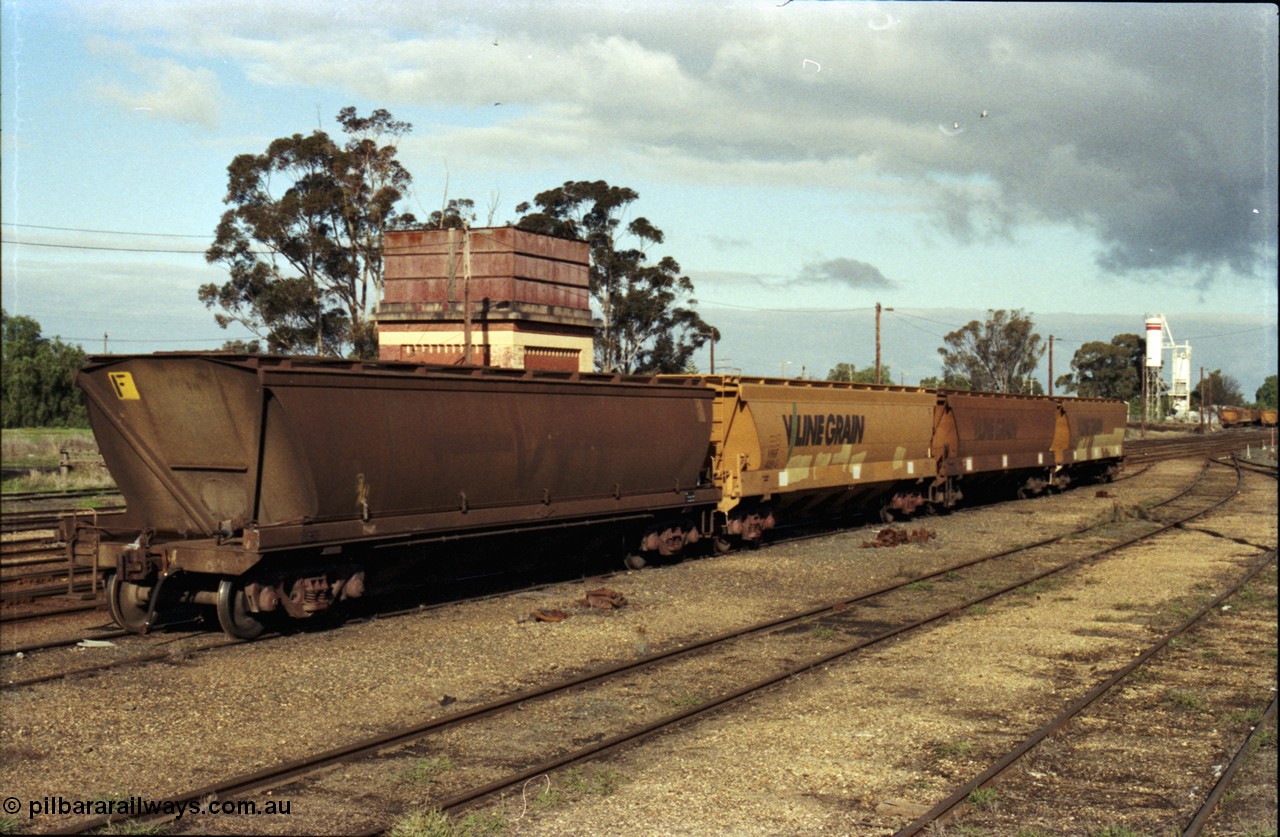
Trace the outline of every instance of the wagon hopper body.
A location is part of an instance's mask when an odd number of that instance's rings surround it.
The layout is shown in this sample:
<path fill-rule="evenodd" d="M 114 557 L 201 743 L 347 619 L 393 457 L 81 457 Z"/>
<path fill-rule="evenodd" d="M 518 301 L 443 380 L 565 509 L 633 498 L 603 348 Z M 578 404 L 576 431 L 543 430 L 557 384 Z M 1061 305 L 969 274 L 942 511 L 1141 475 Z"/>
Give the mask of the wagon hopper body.
<path fill-rule="evenodd" d="M 832 516 L 915 498 L 934 480 L 937 468 L 929 447 L 935 398 L 931 392 L 913 388 L 761 378 L 715 377 L 703 379 L 717 392 L 710 453 L 712 474 L 723 495 L 719 507 L 727 534 L 755 541 L 782 516 L 792 519 L 815 515 Z M 907 500 L 911 511 L 919 503 Z"/>
<path fill-rule="evenodd" d="M 1223 428 L 1255 425 L 1263 423 L 1260 411 L 1249 408 L 1234 406 L 1222 406 L 1220 410 L 1220 422 Z"/>
<path fill-rule="evenodd" d="M 237 635 L 254 632 L 257 614 L 278 609 L 302 618 L 363 591 L 364 567 L 350 558 L 362 546 L 531 530 L 574 521 L 624 522 L 638 533 L 635 549 L 677 550 L 698 531 L 683 515 L 714 505 L 719 495 L 703 478 L 713 393 L 695 382 L 664 382 L 599 375 L 180 353 L 94 358 L 78 377 L 104 459 L 126 500 L 127 512 L 90 523 L 77 520 L 68 536 L 73 554 L 108 571 L 113 613 L 122 624 L 145 627 L 154 614 L 159 584 L 181 574 L 187 597 L 216 605 L 224 628 Z"/>
<path fill-rule="evenodd" d="M 1278 411 L 1273 408 L 1264 408 L 1259 411 L 1260 421 L 1263 426 L 1272 427 L 1276 427 L 1278 422 Z"/>
<path fill-rule="evenodd" d="M 1051 483 L 1058 461 L 1055 451 L 1055 438 L 1060 448 L 1067 445 L 1066 427 L 1059 424 L 1061 409 L 1057 400 L 1042 397 L 966 392 L 942 391 L 938 396 L 933 445 L 939 456 L 939 472 L 957 492 L 991 494 L 1011 492 L 1036 493 Z"/>
<path fill-rule="evenodd" d="M 1109 478 L 1116 476 L 1123 453 L 1123 444 L 1128 418 L 1127 404 L 1117 400 L 1090 398 L 1062 398 L 1060 402 L 1062 410 L 1061 423 L 1065 423 L 1067 431 L 1066 445 L 1060 448 L 1055 438 L 1055 454 L 1059 465 L 1064 467 L 1070 479 Z"/>

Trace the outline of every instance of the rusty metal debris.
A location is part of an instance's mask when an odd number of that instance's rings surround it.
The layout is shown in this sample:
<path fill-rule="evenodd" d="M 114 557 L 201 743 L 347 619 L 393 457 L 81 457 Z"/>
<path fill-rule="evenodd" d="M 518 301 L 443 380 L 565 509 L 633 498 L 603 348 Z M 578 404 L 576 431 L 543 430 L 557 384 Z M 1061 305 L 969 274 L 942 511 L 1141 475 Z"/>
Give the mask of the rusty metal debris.
<path fill-rule="evenodd" d="M 625 598 L 621 593 L 602 587 L 588 591 L 579 605 L 603 609 L 614 609 L 623 607 L 627 603 Z"/>
<path fill-rule="evenodd" d="M 547 610 L 545 611 L 535 611 L 530 615 L 535 621 L 546 622 L 560 622 L 567 618 L 567 614 L 559 610 Z"/>
<path fill-rule="evenodd" d="M 936 534 L 933 530 L 921 529 L 916 529 L 909 532 L 905 530 L 892 527 L 886 527 L 878 532 L 874 540 L 863 542 L 862 548 L 879 548 L 894 547 L 914 542 L 923 543 L 935 538 Z"/>

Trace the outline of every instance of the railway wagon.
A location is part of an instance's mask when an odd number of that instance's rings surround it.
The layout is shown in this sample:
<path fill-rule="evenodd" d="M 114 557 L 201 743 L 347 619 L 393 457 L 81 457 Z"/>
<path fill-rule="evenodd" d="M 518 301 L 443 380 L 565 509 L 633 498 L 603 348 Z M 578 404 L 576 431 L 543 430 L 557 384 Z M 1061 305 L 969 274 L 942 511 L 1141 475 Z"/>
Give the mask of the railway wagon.
<path fill-rule="evenodd" d="M 948 495 L 958 501 L 965 493 L 990 495 L 1015 492 L 1024 497 L 1042 492 L 1059 478 L 1059 455 L 1055 453 L 1055 438 L 1060 450 L 1068 443 L 1059 400 L 1043 397 L 973 392 L 939 391 L 932 444 L 939 458 L 938 475 L 946 482 Z"/>
<path fill-rule="evenodd" d="M 853 509 L 880 508 L 887 519 L 893 510 L 914 511 L 936 476 L 936 464 L 929 448 L 936 398 L 932 391 L 905 387 L 732 376 L 713 376 L 701 379 L 716 392 L 709 455 L 713 477 L 723 493 L 719 508 L 724 533 L 754 542 L 782 516 L 798 518 L 814 515 L 836 516 Z"/>
<path fill-rule="evenodd" d="M 1124 402 L 1108 399 L 1063 397 L 1059 401 L 1062 411 L 1054 446 L 1057 462 L 1065 472 L 1064 479 L 1111 479 L 1117 474 L 1123 454 L 1123 445 L 1129 410 Z M 1065 444 L 1060 445 L 1063 424 L 1066 431 Z M 1066 486 L 1060 479 L 1060 487 Z"/>
<path fill-rule="evenodd" d="M 709 513 L 720 496 L 704 473 L 714 393 L 697 383 L 574 373 L 552 373 L 205 353 L 94 357 L 77 377 L 102 454 L 127 503 L 124 513 L 69 521 L 65 535 L 74 558 L 107 571 L 108 601 L 117 623 L 144 632 L 165 600 L 174 599 L 215 606 L 221 626 L 232 636 L 251 637 L 261 631 L 263 614 L 277 612 L 303 619 L 364 592 L 368 544 L 415 543 L 533 530 L 575 522 L 610 523 L 621 527 L 635 552 L 674 553 L 699 536 L 698 512 Z"/>
<path fill-rule="evenodd" d="M 1222 406 L 1219 412 L 1221 427 L 1226 428 L 1256 425 L 1261 423 L 1260 411 L 1238 406 Z"/>
<path fill-rule="evenodd" d="M 1278 411 L 1272 407 L 1259 410 L 1260 421 L 1263 426 L 1270 427 L 1276 427 L 1278 419 Z"/>

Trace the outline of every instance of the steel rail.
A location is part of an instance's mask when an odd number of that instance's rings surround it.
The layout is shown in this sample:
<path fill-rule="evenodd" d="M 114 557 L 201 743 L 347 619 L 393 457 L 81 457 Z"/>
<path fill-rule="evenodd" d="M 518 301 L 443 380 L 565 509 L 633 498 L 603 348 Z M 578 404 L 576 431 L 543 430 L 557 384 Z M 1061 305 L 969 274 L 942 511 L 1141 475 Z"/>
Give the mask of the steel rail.
<path fill-rule="evenodd" d="M 935 572 L 872 590 L 855 597 L 823 605 L 710 638 L 698 644 L 686 645 L 668 652 L 667 656 L 692 651 L 734 638 L 785 626 L 846 608 L 850 605 L 900 590 L 907 585 L 936 578 L 989 561 L 1060 542 L 1065 539 L 1108 525 L 1104 523 L 1093 523 L 1052 537 L 949 566 Z M 24 680 L 0 683 L 0 691 L 12 689 L 73 675 L 106 670 L 151 660 L 147 654 L 140 657 L 107 661 L 96 665 Z M 552 582 L 500 593 L 491 593 L 467 599 L 449 601 L 426 607 L 415 607 L 387 614 L 379 614 L 368 618 L 377 619 L 412 614 L 446 606 L 491 599 L 496 596 L 533 591 L 563 582 Z M 75 644 L 81 640 L 79 636 L 47 643 L 0 649 L 0 656 L 64 647 Z M 1175 494 L 1152 507 L 1158 508 L 1178 500 L 1192 491 L 1204 477 L 1207 465 L 1191 483 Z M 817 534 L 797 536 L 766 548 L 829 536 L 829 531 Z M 190 654 L 225 647 L 227 643 L 217 643 L 192 649 Z M 280 638 L 283 634 L 272 633 L 256 638 L 257 644 Z M 127 631 L 117 631 L 109 637 L 132 635 Z M 591 577 L 603 581 L 611 575 Z M 351 620 L 352 625 L 365 620 Z"/>
<path fill-rule="evenodd" d="M 1254 566 L 1241 582 L 1216 598 L 1196 615 L 1168 634 L 1110 677 L 1099 683 L 1080 698 L 973 779 L 963 785 L 912 823 L 895 833 L 893 837 L 911 837 L 930 825 L 947 816 L 975 790 L 989 784 L 1048 736 L 1059 729 L 1103 695 L 1144 662 L 1167 645 L 1169 641 L 1189 629 L 1214 607 L 1231 595 L 1276 558 L 1275 549 Z M 1235 491 L 1203 511 L 1162 527 L 1150 534 L 1154 535 L 1175 527 L 1180 527 L 1188 521 L 1214 510 L 1237 495 L 1243 478 L 1238 468 Z"/>
<path fill-rule="evenodd" d="M 659 652 L 423 722 L 251 773 L 216 782 L 164 800 L 175 805 L 211 797 L 226 798 L 288 784 L 327 767 L 408 744 L 445 729 L 498 714 L 514 706 L 697 652 L 718 644 L 820 615 L 844 611 L 849 605 L 902 588 L 914 582 L 1029 549 L 1050 544 L 1102 524 L 1092 524 L 1081 529 L 950 567 L 929 575 L 735 631 L 667 651 Z M 452 798 L 441 805 L 447 810 L 460 809 L 479 799 L 546 772 L 603 755 L 661 731 L 843 657 L 921 627 L 956 616 L 964 610 L 1040 580 L 1157 535 L 1220 506 L 1234 496 L 1234 492 L 1209 507 L 1116 544 L 957 605 L 953 604 L 924 618 L 891 629 L 820 656 L 706 702 L 597 743 L 541 763 L 533 767 Z M 75 833 L 100 828 L 124 817 L 106 816 L 66 826 L 50 833 Z M 1169 503 L 1187 494 L 1202 480 L 1207 464 L 1192 484 L 1165 502 Z M 158 822 L 166 817 L 143 817 L 142 822 Z"/>
<path fill-rule="evenodd" d="M 1267 566 L 1277 560 L 1274 550 L 1254 565 L 1241 581 L 1216 597 L 1193 616 L 1167 634 L 1109 677 L 1100 682 L 1047 723 L 1042 726 L 973 779 L 959 788 L 912 823 L 896 832 L 892 837 L 912 837 L 947 816 L 975 790 L 991 783 L 1050 735 L 1059 730 L 1113 688 L 1177 637 L 1194 627 L 1208 614 L 1237 592 Z"/>
<path fill-rule="evenodd" d="M 1250 752 L 1252 743 L 1261 737 L 1266 723 L 1276 717 L 1277 699 L 1273 697 L 1259 722 L 1253 728 L 1243 742 L 1228 766 L 1220 777 L 1204 803 L 1183 832 L 1183 837 L 1197 837 L 1202 831 L 1226 792 L 1235 774 L 1243 764 Z"/>
<path fill-rule="evenodd" d="M 916 582 L 929 580 L 983 562 L 1058 542 L 1064 538 L 1084 533 L 1103 524 L 1091 524 L 1067 533 L 986 556 L 913 579 Z M 108 661 L 92 666 L 30 679 L 0 683 L 0 690 L 12 689 L 73 675 L 99 671 L 149 661 L 149 656 Z M 419 606 L 389 613 L 374 614 L 367 619 L 391 618 L 446 606 L 490 599 L 496 596 L 527 592 L 544 588 L 549 584 L 539 584 L 523 588 L 450 601 L 428 606 Z M 842 608 L 862 599 L 852 599 L 819 607 L 774 623 L 754 626 L 746 631 L 758 631 L 787 624 L 786 619 L 800 620 L 814 617 L 834 608 Z M 79 636 L 42 644 L 0 649 L 0 656 L 64 647 L 75 644 L 83 638 Z M 825 530 L 820 532 L 789 537 L 786 541 L 765 545 L 765 549 L 810 539 L 830 536 L 833 532 Z M 1195 480 L 1180 492 L 1155 504 L 1154 509 L 1170 503 L 1190 492 L 1204 475 L 1203 469 Z M 895 590 L 911 582 L 904 581 L 902 585 L 891 585 L 864 594 L 865 598 L 875 597 Z M 95 609 L 94 605 L 49 611 L 49 616 Z M 0 622 L 34 620 L 43 614 L 36 613 L 7 618 L 0 616 Z M 225 647 L 221 642 L 192 649 L 193 653 Z M 271 632 L 254 640 L 260 644 L 282 636 Z M 1121 478 L 1126 479 L 1149 470 L 1153 463 L 1146 463 L 1137 472 Z M 612 577 L 612 573 L 593 577 L 602 580 Z M 365 619 L 350 619 L 347 624 L 358 624 Z M 121 636 L 130 633 L 122 631 L 111 636 Z"/>

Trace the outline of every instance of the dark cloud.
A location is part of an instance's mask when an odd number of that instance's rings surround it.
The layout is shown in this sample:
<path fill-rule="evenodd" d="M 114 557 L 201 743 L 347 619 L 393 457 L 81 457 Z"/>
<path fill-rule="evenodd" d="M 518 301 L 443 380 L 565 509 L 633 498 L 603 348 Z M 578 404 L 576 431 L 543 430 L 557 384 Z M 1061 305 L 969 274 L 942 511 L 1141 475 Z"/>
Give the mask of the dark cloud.
<path fill-rule="evenodd" d="M 836 258 L 822 262 L 806 264 L 794 282 L 798 284 L 819 285 L 840 285 L 857 290 L 864 289 L 890 289 L 898 286 L 882 274 L 878 268 L 865 262 L 847 258 Z"/>
<path fill-rule="evenodd" d="M 269 17 L 276 41 L 247 40 L 225 8 L 250 8 L 249 0 L 171 4 L 150 0 L 108 10 L 139 28 L 183 19 L 195 53 L 232 55 L 271 83 L 315 85 L 319 53 L 329 82 L 350 85 L 366 99 L 392 103 L 523 102 L 530 110 L 526 121 L 459 134 L 459 148 L 508 158 L 515 147 L 584 158 L 602 148 L 612 161 L 629 153 L 661 162 L 669 177 L 707 183 L 783 183 L 798 189 L 856 186 L 864 177 L 890 179 L 949 234 L 962 241 L 1014 237 L 1020 225 L 1048 223 L 1076 227 L 1096 239 L 1098 265 L 1113 275 L 1183 267 L 1198 278 L 1228 271 L 1272 281 L 1277 243 L 1277 18 L 1274 5 L 1178 3 L 893 3 L 891 15 L 875 4 L 812 3 L 754 8 L 726 0 L 691 7 L 675 1 L 649 4 L 642 16 L 621 5 L 547 2 L 532 16 L 524 3 L 490 4 L 484 8 L 448 2 L 426 19 L 411 5 L 382 3 L 351 11 L 364 33 L 356 48 L 334 49 L 331 27 L 352 25 L 346 16 L 295 6 Z"/>

